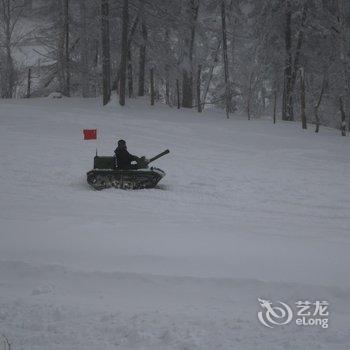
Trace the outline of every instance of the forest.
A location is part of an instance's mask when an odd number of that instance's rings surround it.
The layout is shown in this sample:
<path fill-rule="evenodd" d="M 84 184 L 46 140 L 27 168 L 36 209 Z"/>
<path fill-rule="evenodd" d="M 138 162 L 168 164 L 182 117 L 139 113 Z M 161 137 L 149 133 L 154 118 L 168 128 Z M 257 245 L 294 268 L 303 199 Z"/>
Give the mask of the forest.
<path fill-rule="evenodd" d="M 0 0 L 0 350 L 350 350 L 350 179 L 350 0 Z"/>
<path fill-rule="evenodd" d="M 121 106 L 127 104 L 128 100 L 146 96 L 150 104 L 164 103 L 173 108 L 192 108 L 201 113 L 205 108 L 219 107 L 227 118 L 239 114 L 249 119 L 269 116 L 272 120 L 299 121 L 304 129 L 311 125 L 317 133 L 322 125 L 338 128 L 344 136 L 350 129 L 350 99 L 349 95 L 350 75 L 350 3 L 345 0 L 0 0 L 0 98 L 33 98 L 58 93 L 66 97 L 101 97 L 104 105 L 116 98 Z"/>

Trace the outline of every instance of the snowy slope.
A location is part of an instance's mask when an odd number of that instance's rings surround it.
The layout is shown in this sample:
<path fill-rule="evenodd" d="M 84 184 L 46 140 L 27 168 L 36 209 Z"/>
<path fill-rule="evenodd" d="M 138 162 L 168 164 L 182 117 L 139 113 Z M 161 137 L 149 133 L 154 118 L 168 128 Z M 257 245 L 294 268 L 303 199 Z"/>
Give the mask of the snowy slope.
<path fill-rule="evenodd" d="M 122 109 L 114 103 L 103 109 L 95 99 L 35 99 L 0 102 L 0 238 L 0 331 L 11 339 L 15 349 L 200 349 L 348 349 L 350 342 L 350 286 L 349 271 L 350 257 L 349 138 L 341 138 L 336 130 L 323 129 L 318 136 L 294 123 L 273 124 L 268 120 L 247 121 L 237 118 L 227 121 L 221 113 L 208 112 L 203 115 L 169 109 L 164 106 L 150 107 L 141 99 Z M 169 147 L 171 154 L 155 163 L 168 173 L 157 189 L 135 191 L 107 190 L 100 192 L 91 190 L 86 183 L 85 174 L 92 166 L 96 143 L 82 141 L 82 128 L 99 128 L 99 154 L 113 154 L 116 138 L 126 138 L 131 153 L 152 156 Z M 300 299 L 330 300 L 331 328 L 285 326 L 272 330 L 266 329 L 257 321 L 258 297 L 293 303 Z"/>

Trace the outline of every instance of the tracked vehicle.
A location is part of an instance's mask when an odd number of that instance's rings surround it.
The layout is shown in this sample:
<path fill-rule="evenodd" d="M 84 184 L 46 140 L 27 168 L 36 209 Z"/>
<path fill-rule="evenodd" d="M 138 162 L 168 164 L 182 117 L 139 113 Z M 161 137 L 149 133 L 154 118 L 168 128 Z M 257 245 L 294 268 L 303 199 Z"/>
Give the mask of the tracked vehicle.
<path fill-rule="evenodd" d="M 148 167 L 148 164 L 169 153 L 169 149 L 152 158 L 146 163 L 144 158 L 140 158 L 137 164 L 137 169 L 123 170 L 116 168 L 116 161 L 115 157 L 103 156 L 94 156 L 94 168 L 87 173 L 87 181 L 90 186 L 97 190 L 100 190 L 112 187 L 122 189 L 135 189 L 154 188 L 162 178 L 166 175 L 164 171 L 155 167 Z"/>

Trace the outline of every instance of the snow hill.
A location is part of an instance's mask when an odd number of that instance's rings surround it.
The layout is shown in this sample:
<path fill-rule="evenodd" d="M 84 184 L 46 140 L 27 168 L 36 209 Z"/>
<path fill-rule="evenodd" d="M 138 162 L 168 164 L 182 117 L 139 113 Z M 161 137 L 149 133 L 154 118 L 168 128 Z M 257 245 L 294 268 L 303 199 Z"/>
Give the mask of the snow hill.
<path fill-rule="evenodd" d="M 348 350 L 350 342 L 350 196 L 350 140 L 339 136 L 339 131 L 322 128 L 318 136 L 311 130 L 303 131 L 297 123 L 280 122 L 275 125 L 269 120 L 248 121 L 235 117 L 226 121 L 222 112 L 209 111 L 202 115 L 161 106 L 151 107 L 141 99 L 122 109 L 115 103 L 103 108 L 97 99 L 48 99 L 0 101 L 0 332 L 10 339 L 13 350 L 173 349 L 233 349 Z M 86 184 L 85 173 L 92 168 L 96 142 L 82 140 L 83 128 L 99 128 L 99 155 L 112 155 L 117 138 L 126 138 L 131 153 L 152 156 L 169 147 L 171 153 L 155 163 L 168 173 L 157 189 L 133 191 L 114 190 L 94 191 Z M 260 309 L 258 298 L 292 304 L 299 300 L 326 300 L 330 302 L 330 325 L 329 329 L 291 324 L 269 329 L 259 323 L 257 314 Z"/>

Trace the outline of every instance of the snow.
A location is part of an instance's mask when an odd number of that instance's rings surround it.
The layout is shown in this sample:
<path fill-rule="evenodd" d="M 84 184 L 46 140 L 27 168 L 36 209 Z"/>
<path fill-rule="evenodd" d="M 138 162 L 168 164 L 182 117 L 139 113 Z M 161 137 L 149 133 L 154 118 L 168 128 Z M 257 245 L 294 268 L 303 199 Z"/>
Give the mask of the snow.
<path fill-rule="evenodd" d="M 350 289 L 349 268 L 350 221 L 349 138 L 342 138 L 339 131 L 323 128 L 318 135 L 311 130 L 303 131 L 298 123 L 279 123 L 275 125 L 268 119 L 247 121 L 237 116 L 227 121 L 221 111 L 208 111 L 202 115 L 161 106 L 151 107 L 143 100 L 138 100 L 121 109 L 115 102 L 104 108 L 97 99 L 61 99 L 0 100 L 0 238 L 0 333 L 9 337 L 14 349 L 262 349 L 348 349 L 350 342 Z M 92 168 L 96 145 L 94 141 L 82 141 L 83 128 L 99 128 L 98 150 L 100 155 L 112 155 L 117 138 L 126 138 L 130 152 L 151 157 L 168 148 L 172 152 L 154 163 L 168 174 L 156 189 L 133 191 L 114 190 L 94 191 L 86 183 L 85 173 Z M 328 300 L 330 304 L 330 327 L 326 329 L 291 324 L 270 330 L 257 322 L 258 298 L 294 303 L 299 300 Z"/>

